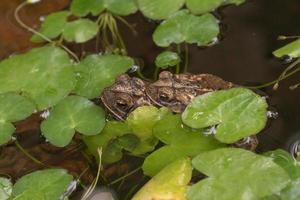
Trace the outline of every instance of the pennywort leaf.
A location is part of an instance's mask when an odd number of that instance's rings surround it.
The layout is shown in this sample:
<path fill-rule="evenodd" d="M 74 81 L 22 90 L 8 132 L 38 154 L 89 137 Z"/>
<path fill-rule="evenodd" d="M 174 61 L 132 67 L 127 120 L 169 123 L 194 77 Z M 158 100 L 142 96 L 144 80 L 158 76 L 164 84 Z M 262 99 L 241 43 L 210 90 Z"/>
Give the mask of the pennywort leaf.
<path fill-rule="evenodd" d="M 148 18 L 156 20 L 166 19 L 167 18 L 171 15 L 177 11 L 184 5 L 185 1 L 186 0 L 137 0 L 140 11 Z"/>
<path fill-rule="evenodd" d="M 196 200 L 200 199 L 211 200 L 216 199 L 223 200 L 242 199 L 246 198 L 249 200 L 255 200 L 279 192 L 289 184 L 290 179 L 287 173 L 279 166 L 270 159 L 242 149 L 234 148 L 223 148 L 199 154 L 192 162 L 194 167 L 199 171 L 208 176 L 208 178 L 200 181 L 189 189 L 188 194 L 188 200 Z"/>
<path fill-rule="evenodd" d="M 8 200 L 12 193 L 12 184 L 10 180 L 6 178 L 0 177 L 0 199 L 3 200 Z"/>
<path fill-rule="evenodd" d="M 102 108 L 94 104 L 94 103 L 83 97 L 77 96 L 68 96 L 60 102 L 50 111 L 50 115 L 46 120 L 42 122 L 41 126 L 42 134 L 54 145 L 61 147 L 65 146 L 70 143 L 76 131 L 84 135 L 95 135 L 101 132 L 105 124 L 105 114 Z"/>
<path fill-rule="evenodd" d="M 286 55 L 292 57 L 292 58 L 296 58 L 300 57 L 300 39 L 299 39 L 295 41 L 290 43 L 283 47 L 273 52 L 273 54 L 277 57 L 282 57 Z"/>
<path fill-rule="evenodd" d="M 75 66 L 75 70 L 77 75 L 77 84 L 75 89 L 75 93 L 77 94 L 91 99 L 99 96 L 106 87 L 108 87 L 114 83 L 116 77 L 121 74 L 124 73 L 134 65 L 134 61 L 129 57 L 110 54 L 112 55 L 91 55 L 85 58 L 79 65 Z"/>
<path fill-rule="evenodd" d="M 224 143 L 233 143 L 245 137 L 256 134 L 264 128 L 267 120 L 267 103 L 263 98 L 248 89 L 242 88 L 233 88 L 233 89 L 217 91 L 201 95 L 193 99 L 182 114 L 182 119 L 185 124 L 193 128 L 203 128 L 212 126 L 216 126 L 215 138 Z"/>
<path fill-rule="evenodd" d="M 205 14 L 201 16 L 195 16 L 191 14 L 186 10 L 183 10 L 176 13 L 167 19 L 157 27 L 153 35 L 153 39 L 155 43 L 159 46 L 164 47 L 168 47 L 171 43 L 179 44 L 185 42 L 191 44 L 196 44 L 199 46 L 206 46 L 210 44 L 217 37 L 219 33 L 219 29 L 218 20 L 211 14 Z"/>
<path fill-rule="evenodd" d="M 35 200 L 33 199 L 46 200 L 59 200 L 71 182 L 73 178 L 72 176 L 68 174 L 65 170 L 61 169 L 47 169 L 45 170 L 41 170 L 33 172 L 20 178 L 13 187 L 12 195 L 14 200 L 23 200 L 28 199 Z"/>
<path fill-rule="evenodd" d="M 35 104 L 29 99 L 25 97 L 19 95 L 15 93 L 2 93 L 4 94 L 0 94 L 0 145 L 4 144 L 10 140 L 15 130 L 15 128 L 12 123 L 12 122 L 16 122 L 24 119 L 32 114 L 35 110 Z"/>
<path fill-rule="evenodd" d="M 163 69 L 167 69 L 168 67 L 172 67 L 180 63 L 181 60 L 178 54 L 174 52 L 168 51 L 164 51 L 156 57 L 155 63 L 157 67 Z"/>
<path fill-rule="evenodd" d="M 189 158 L 183 158 L 173 162 L 168 165 L 156 175 L 139 190 L 131 200 L 144 200 L 163 199 L 167 199 L 186 200 L 187 186 L 191 179 L 192 172 L 192 168 L 191 163 Z"/>
<path fill-rule="evenodd" d="M 32 100 L 37 106 L 37 110 L 42 110 L 54 105 L 70 93 L 75 86 L 75 76 L 72 67 L 72 63 L 66 52 L 58 48 L 51 46 L 44 46 L 46 47 L 36 48 L 24 54 L 14 56 L 5 60 L 0 63 L 0 93 L 11 92 L 21 93 L 22 96 L 25 96 Z"/>

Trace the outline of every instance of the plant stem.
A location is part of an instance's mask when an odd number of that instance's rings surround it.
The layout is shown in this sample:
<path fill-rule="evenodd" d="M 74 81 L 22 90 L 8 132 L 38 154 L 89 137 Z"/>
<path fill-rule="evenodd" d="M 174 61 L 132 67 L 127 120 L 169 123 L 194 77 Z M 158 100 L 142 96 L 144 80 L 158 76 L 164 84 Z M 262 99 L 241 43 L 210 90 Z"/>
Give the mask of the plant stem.
<path fill-rule="evenodd" d="M 189 52 L 187 43 L 185 43 L 185 61 L 184 70 L 182 71 L 187 72 L 189 63 Z"/>
<path fill-rule="evenodd" d="M 53 44 L 58 44 L 58 46 L 59 46 L 71 55 L 76 61 L 76 62 L 80 62 L 80 61 L 76 54 L 69 49 L 61 43 L 56 43 L 46 36 L 32 28 L 24 23 L 21 19 L 19 14 L 20 10 L 26 6 L 27 5 L 29 5 L 30 4 L 26 1 L 24 1 L 24 2 L 17 6 L 17 7 L 14 12 L 14 16 L 18 24 L 22 27 L 30 32 L 39 36 L 46 41 Z"/>
<path fill-rule="evenodd" d="M 181 54 L 181 48 L 180 44 L 177 44 L 177 52 L 180 57 Z M 176 72 L 175 72 L 177 75 L 180 71 L 180 64 L 179 62 L 176 66 Z"/>
<path fill-rule="evenodd" d="M 46 166 L 44 163 L 37 159 L 29 153 L 28 154 L 27 150 L 24 149 L 16 139 L 15 142 L 16 145 L 18 149 L 19 147 L 19 150 L 23 153 L 30 159 L 36 163 L 42 165 L 42 166 Z"/>
<path fill-rule="evenodd" d="M 158 75 L 159 69 L 160 68 L 156 67 L 154 73 L 154 78 L 153 76 L 154 80 L 156 80 L 158 79 Z"/>
<path fill-rule="evenodd" d="M 115 184 L 132 175 L 139 171 L 141 168 L 142 167 L 139 167 L 130 172 L 126 174 L 121 177 L 120 177 L 117 179 L 108 184 L 108 186 L 114 185 Z"/>

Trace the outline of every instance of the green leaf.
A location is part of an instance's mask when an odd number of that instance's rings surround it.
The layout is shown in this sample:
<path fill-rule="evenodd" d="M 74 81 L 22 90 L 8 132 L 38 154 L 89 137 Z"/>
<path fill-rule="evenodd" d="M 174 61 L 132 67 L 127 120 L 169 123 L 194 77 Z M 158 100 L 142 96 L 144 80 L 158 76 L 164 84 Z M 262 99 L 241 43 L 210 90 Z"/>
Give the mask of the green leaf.
<path fill-rule="evenodd" d="M 155 151 L 148 156 L 145 160 L 143 164 L 143 170 L 145 175 L 153 176 L 159 172 L 163 168 L 171 162 L 183 157 L 193 157 L 204 151 L 212 150 L 217 148 L 224 147 L 224 145 L 220 143 L 211 136 L 204 135 L 202 130 L 194 130 L 187 127 L 182 124 L 181 120 L 180 115 L 171 115 L 165 117 L 156 124 L 153 129 L 153 133 L 159 140 L 163 142 L 168 145 Z"/>
<path fill-rule="evenodd" d="M 201 95 L 193 99 L 182 114 L 182 119 L 185 124 L 193 128 L 203 128 L 212 126 L 216 126 L 216 131 L 215 138 L 224 143 L 233 143 L 241 139 L 259 133 L 264 127 L 267 120 L 267 103 L 263 98 L 248 89 L 242 88 L 234 88 L 232 89 L 212 92 Z"/>
<path fill-rule="evenodd" d="M 269 157 L 273 159 L 273 161 L 286 170 L 286 171 L 290 176 L 292 179 L 296 179 L 300 177 L 300 163 L 295 160 L 292 156 L 291 154 L 286 151 L 281 149 L 276 149 L 278 150 L 271 151 L 264 154 L 264 155 Z"/>
<path fill-rule="evenodd" d="M 68 174 L 65 170 L 61 169 L 45 169 L 47 170 L 42 170 L 34 172 L 24 176 L 17 181 L 13 188 L 13 194 L 14 200 L 53 200 L 58 200 L 64 193 L 67 188 L 71 182 L 73 178 L 72 176 Z"/>
<path fill-rule="evenodd" d="M 192 167 L 189 158 L 183 158 L 171 163 L 162 170 L 140 189 L 131 200 L 146 200 L 163 199 L 186 200 L 187 186 L 191 179 L 192 171 Z"/>
<path fill-rule="evenodd" d="M 182 10 L 173 15 L 158 26 L 155 31 L 153 35 L 153 39 L 155 43 L 159 46 L 164 47 L 168 47 L 171 43 L 179 44 L 185 42 L 191 44 L 196 44 L 199 46 L 206 46 L 213 42 L 217 37 L 219 33 L 219 28 L 218 21 L 213 15 L 209 14 L 205 14 L 201 16 L 196 16 L 189 14 L 187 10 Z"/>
<path fill-rule="evenodd" d="M 299 178 L 295 180 L 289 185 L 289 186 L 282 190 L 280 194 L 281 200 L 299 200 L 300 198 L 300 178 Z"/>
<path fill-rule="evenodd" d="M 105 9 L 103 4 L 103 0 L 73 0 L 71 4 L 71 5 L 70 9 L 73 14 L 77 16 L 85 16 L 90 13 L 95 16 L 99 14 Z"/>
<path fill-rule="evenodd" d="M 115 82 L 115 78 L 121 74 L 124 73 L 134 65 L 134 61 L 129 57 L 122 56 L 118 55 L 90 55 L 83 60 L 79 65 L 75 66 L 75 70 L 77 75 L 77 84 L 75 89 L 75 93 L 79 95 L 84 96 L 91 99 L 99 96 L 105 88 L 111 86 Z"/>
<path fill-rule="evenodd" d="M 66 24 L 63 34 L 64 39 L 69 42 L 83 43 L 88 41 L 95 37 L 97 35 L 99 27 L 98 26 L 96 23 L 88 19 L 80 19 L 73 21 Z"/>
<path fill-rule="evenodd" d="M 12 184 L 10 180 L 6 178 L 0 177 L 0 199 L 3 200 L 8 200 L 11 195 L 12 191 Z"/>
<path fill-rule="evenodd" d="M 148 18 L 156 20 L 166 19 L 167 18 L 171 15 L 177 11 L 184 5 L 185 1 L 186 0 L 137 0 L 138 5 L 141 12 Z"/>
<path fill-rule="evenodd" d="M 163 69 L 168 69 L 166 68 L 171 67 L 175 66 L 180 63 L 181 60 L 178 54 L 174 52 L 168 51 L 164 51 L 156 57 L 155 63 L 157 67 Z"/>
<path fill-rule="evenodd" d="M 70 143 L 76 131 L 84 135 L 95 135 L 101 132 L 105 124 L 105 114 L 102 108 L 97 106 L 92 102 L 85 98 L 77 96 L 68 96 L 63 100 L 56 105 L 50 112 L 49 116 L 46 120 L 42 122 L 41 126 L 42 134 L 49 140 L 51 144 L 61 147 L 65 146 Z"/>
<path fill-rule="evenodd" d="M 102 11 L 106 10 L 117 15 L 124 15 L 124 16 L 135 13 L 137 10 L 137 6 L 134 0 L 73 0 L 73 1 L 71 5 L 71 9 L 72 13 L 78 16 L 85 16 L 89 13 L 92 13 L 93 15 L 97 15 L 101 13 Z"/>
<path fill-rule="evenodd" d="M 60 49 L 52 46 L 44 46 L 46 47 L 36 48 L 26 53 L 8 58 L 0 63 L 0 93 L 11 92 L 16 92 L 28 97 L 36 103 L 38 110 L 42 110 L 54 105 L 70 93 L 75 86 L 75 78 L 70 59 L 67 53 Z"/>
<path fill-rule="evenodd" d="M 12 122 L 16 122 L 24 119 L 31 115 L 35 110 L 35 106 L 31 101 L 31 100 L 27 98 L 14 93 L 2 93 L 4 94 L 0 94 L 0 145 L 7 143 L 11 138 L 14 131 L 15 131 L 15 127 L 13 126 Z"/>
<path fill-rule="evenodd" d="M 195 168 L 209 177 L 199 182 L 191 187 L 188 192 L 188 200 L 198 200 L 200 199 L 211 200 L 217 199 L 222 200 L 242 199 L 255 200 L 279 192 L 289 184 L 290 180 L 289 176 L 282 168 L 272 161 L 272 159 L 252 153 L 252 152 L 236 148 L 224 148 L 202 153 L 192 160 L 192 163 Z"/>
<path fill-rule="evenodd" d="M 40 29 L 39 30 L 40 33 L 48 38 L 53 39 L 57 38 L 60 34 L 61 35 L 67 23 L 67 19 L 70 14 L 70 12 L 68 11 L 59 11 L 61 12 L 56 12 L 51 14 L 46 17 L 44 22 L 42 24 Z M 33 35 L 33 36 L 31 39 L 32 42 L 36 42 L 37 43 L 46 41 L 43 38 L 38 35 Z"/>
<path fill-rule="evenodd" d="M 299 39 L 295 41 L 290 43 L 283 47 L 273 52 L 273 53 L 276 57 L 280 57 L 279 58 L 287 55 L 293 58 L 297 58 L 300 57 L 300 39 Z"/>
<path fill-rule="evenodd" d="M 245 0 L 199 0 L 186 0 L 186 3 L 187 7 L 193 14 L 197 15 L 202 14 L 213 11 L 214 10 L 220 6 L 231 4 L 234 4 L 239 5 L 245 2 Z"/>

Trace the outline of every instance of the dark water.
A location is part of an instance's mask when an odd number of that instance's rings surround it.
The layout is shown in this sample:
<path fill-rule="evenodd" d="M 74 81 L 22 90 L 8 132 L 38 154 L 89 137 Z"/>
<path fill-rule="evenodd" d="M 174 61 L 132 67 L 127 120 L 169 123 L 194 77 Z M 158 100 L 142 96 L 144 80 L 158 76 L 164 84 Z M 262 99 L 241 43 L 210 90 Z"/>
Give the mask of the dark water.
<path fill-rule="evenodd" d="M 243 85 L 248 85 L 259 84 L 271 81 L 277 78 L 287 65 L 272 56 L 271 52 L 291 41 L 277 41 L 278 35 L 300 35 L 300 0 L 250 0 L 240 7 L 230 6 L 220 9 L 217 14 L 221 18 L 222 24 L 222 36 L 220 41 L 217 45 L 207 48 L 201 48 L 191 45 L 189 47 L 190 52 L 189 59 L 190 64 L 189 72 L 196 73 L 211 73 L 219 76 L 226 80 Z M 293 91 L 289 91 L 288 87 L 300 81 L 300 73 L 282 82 L 278 90 L 274 92 L 270 87 L 263 91 L 268 94 L 270 106 L 280 114 L 277 119 L 270 120 L 265 130 L 259 134 L 260 142 L 258 151 L 265 151 L 277 148 L 287 148 L 288 143 L 300 134 L 300 88 Z M 152 69 L 154 58 L 163 50 L 155 46 L 150 37 L 156 26 L 155 22 L 150 22 L 144 18 L 140 14 L 136 14 L 127 18 L 129 22 L 135 25 L 135 28 L 139 34 L 135 37 L 124 25 L 120 24 L 121 31 L 129 51 L 129 55 L 144 61 L 144 73 L 148 75 L 152 73 Z M 30 35 L 25 31 L 17 26 L 12 17 L 14 7 L 22 0 L 1 0 L 0 5 L 0 58 L 3 58 L 17 51 L 23 51 L 31 47 L 28 39 Z M 25 9 L 22 13 L 26 22 L 33 26 L 37 26 L 39 17 L 52 11 L 61 9 L 67 6 L 69 1 L 66 0 L 62 1 L 57 0 L 53 1 L 43 1 L 43 5 L 38 5 Z M 87 50 L 92 51 L 93 42 L 85 46 Z"/>

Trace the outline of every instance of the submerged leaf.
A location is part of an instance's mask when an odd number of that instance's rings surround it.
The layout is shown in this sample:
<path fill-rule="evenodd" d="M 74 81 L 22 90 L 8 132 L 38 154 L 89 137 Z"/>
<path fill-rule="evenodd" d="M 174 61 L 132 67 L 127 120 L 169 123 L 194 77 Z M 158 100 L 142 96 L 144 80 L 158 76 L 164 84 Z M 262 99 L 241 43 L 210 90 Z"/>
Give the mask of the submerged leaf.
<path fill-rule="evenodd" d="M 173 15 L 158 26 L 155 31 L 153 35 L 154 42 L 159 46 L 166 47 L 173 43 L 178 44 L 185 42 L 191 44 L 196 44 L 199 46 L 206 46 L 210 44 L 218 36 L 219 32 L 219 28 L 218 21 L 213 15 L 209 14 L 205 14 L 201 16 L 196 16 L 189 14 L 187 10 L 182 10 Z"/>
<path fill-rule="evenodd" d="M 42 134 L 49 140 L 51 144 L 61 147 L 65 146 L 70 143 L 76 131 L 84 135 L 95 135 L 101 132 L 105 124 L 105 114 L 102 108 L 97 106 L 92 102 L 85 98 L 77 96 L 68 96 L 63 100 L 56 105 L 50 112 L 49 116 L 46 120 L 42 122 L 41 126 Z"/>
<path fill-rule="evenodd" d="M 290 181 L 288 174 L 279 166 L 270 159 L 242 149 L 234 148 L 224 148 L 202 153 L 192 160 L 192 163 L 195 168 L 209 177 L 199 182 L 191 187 L 188 192 L 188 199 L 191 200 L 200 200 L 198 199 L 212 200 L 216 199 L 221 200 L 244 199 L 251 200 L 256 200 L 269 195 L 280 192 L 284 188 L 287 186 Z"/>
<path fill-rule="evenodd" d="M 217 125 L 215 137 L 220 141 L 226 143 L 233 143 L 241 139 L 259 133 L 264 127 L 267 120 L 267 103 L 263 98 L 248 89 L 242 88 L 234 88 L 232 89 L 212 92 L 201 95 L 193 99 L 182 114 L 182 119 L 185 124 L 193 128 L 204 128 Z"/>
<path fill-rule="evenodd" d="M 46 47 L 36 48 L 26 53 L 8 58 L 0 63 L 0 93 L 11 92 L 16 92 L 28 97 L 37 105 L 38 110 L 42 110 L 54 105 L 70 93 L 73 89 L 75 85 L 75 78 L 70 59 L 67 53 L 60 49 L 52 46 L 44 46 Z"/>
<path fill-rule="evenodd" d="M 300 57 L 300 39 L 299 39 L 295 41 L 294 41 L 279 49 L 273 52 L 273 54 L 277 57 L 289 56 L 293 58 L 297 58 Z"/>
<path fill-rule="evenodd" d="M 34 172 L 24 176 L 18 180 L 14 186 L 12 195 L 14 200 L 53 200 L 58 200 L 64 193 L 67 188 L 71 182 L 73 178 L 72 176 L 68 174 L 65 170 L 61 169 L 45 169 L 47 170 L 42 170 Z"/>
<path fill-rule="evenodd" d="M 138 5 L 141 12 L 148 18 L 156 20 L 166 19 L 167 18 L 171 15 L 177 11 L 184 5 L 185 1 L 186 0 L 138 0 Z"/>
<path fill-rule="evenodd" d="M 171 162 L 183 157 L 193 157 L 204 151 L 212 150 L 217 148 L 224 147 L 224 144 L 222 144 L 216 140 L 211 136 L 204 135 L 202 130 L 193 130 L 183 125 L 181 120 L 180 115 L 171 115 L 165 117 L 156 124 L 153 129 L 153 133 L 159 140 L 163 142 L 168 145 L 155 151 L 148 156 L 145 160 L 143 164 L 143 170 L 145 175 L 153 176 L 157 173 L 163 168 Z"/>
<path fill-rule="evenodd" d="M 12 191 L 12 184 L 10 180 L 6 178 L 0 177 L 0 198 L 1 200 L 5 200 L 9 199 L 10 195 L 11 197 Z"/>
<path fill-rule="evenodd" d="M 183 158 L 171 163 L 167 166 L 156 175 L 145 185 L 136 193 L 132 200 L 152 200 L 156 199 L 163 200 L 186 200 L 187 186 L 191 179 L 192 171 L 192 167 L 189 158 Z"/>
<path fill-rule="evenodd" d="M 168 51 L 164 51 L 156 57 L 155 63 L 157 67 L 163 69 L 167 69 L 168 67 L 172 67 L 180 63 L 181 60 L 178 54 L 174 52 Z"/>
<path fill-rule="evenodd" d="M 15 127 L 13 126 L 12 122 L 16 122 L 24 119 L 32 114 L 35 110 L 36 109 L 34 103 L 32 103 L 30 99 L 27 98 L 14 93 L 2 93 L 4 94 L 0 94 L 0 145 L 4 144 L 10 140 L 14 131 L 15 131 Z"/>
<path fill-rule="evenodd" d="M 239 5 L 246 1 L 244 0 L 186 0 L 186 4 L 188 9 L 194 14 L 199 15 L 197 14 L 202 14 L 213 11 L 214 10 L 220 6 L 231 4 L 234 4 Z"/>
<path fill-rule="evenodd" d="M 63 36 L 66 41 L 70 42 L 83 43 L 88 41 L 96 36 L 98 32 L 98 25 L 94 22 L 88 19 L 80 19 L 73 21 L 66 24 L 63 32 Z"/>
<path fill-rule="evenodd" d="M 134 65 L 134 61 L 129 57 L 117 55 L 90 55 L 83 60 L 79 65 L 75 66 L 75 70 L 77 75 L 77 84 L 75 90 L 76 94 L 92 99 L 98 97 L 102 92 L 105 88 L 111 86 L 115 82 L 115 78 L 120 74 L 124 73 Z"/>
<path fill-rule="evenodd" d="M 56 12 L 51 14 L 46 17 L 42 24 L 40 29 L 39 30 L 40 33 L 48 38 L 53 39 L 57 38 L 60 34 L 61 35 L 67 23 L 67 18 L 70 14 L 70 12 L 66 11 L 59 11 L 61 12 Z M 33 35 L 33 36 L 31 39 L 32 42 L 43 42 L 44 40 L 43 38 L 38 35 Z"/>

